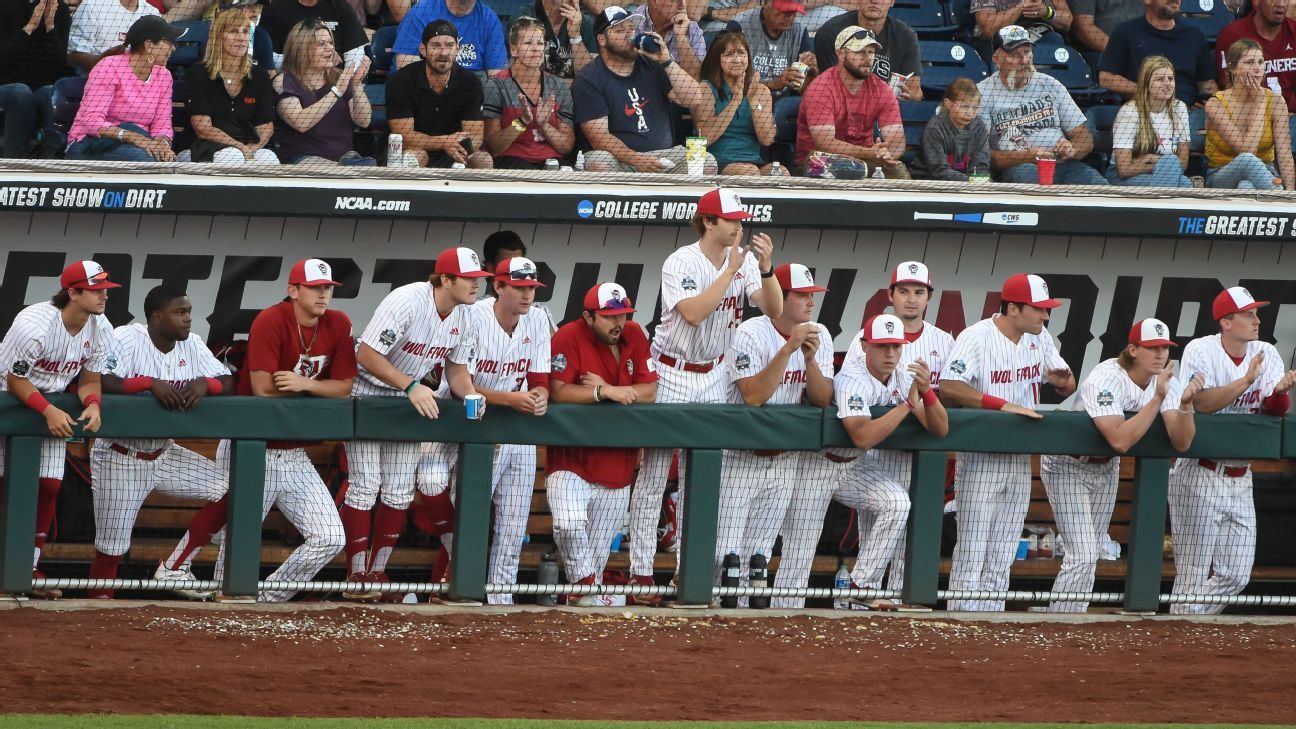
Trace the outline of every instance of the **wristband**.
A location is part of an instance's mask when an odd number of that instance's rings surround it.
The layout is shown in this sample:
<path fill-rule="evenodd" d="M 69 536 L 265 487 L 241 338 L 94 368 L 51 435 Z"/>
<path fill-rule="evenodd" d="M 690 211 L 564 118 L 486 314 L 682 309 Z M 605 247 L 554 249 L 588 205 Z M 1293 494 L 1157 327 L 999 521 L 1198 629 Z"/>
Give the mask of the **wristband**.
<path fill-rule="evenodd" d="M 511 125 L 513 129 L 514 129 L 520 133 L 525 132 L 528 126 L 519 119 L 514 119 Z"/>
<path fill-rule="evenodd" d="M 152 386 L 154 382 L 154 378 L 147 376 L 137 376 L 135 377 L 127 378 L 123 380 L 123 393 L 128 395 L 137 394 L 149 390 Z"/>
<path fill-rule="evenodd" d="M 125 128 L 119 128 L 118 130 L 117 137 L 119 142 L 124 141 Z"/>
<path fill-rule="evenodd" d="M 50 404 L 40 391 L 33 391 L 25 400 L 25 404 L 31 409 L 43 415 L 45 410 L 49 408 Z"/>
<path fill-rule="evenodd" d="M 1007 400 L 989 395 L 983 395 L 981 401 L 981 407 L 985 409 L 994 410 L 1001 410 L 1007 405 Z"/>
<path fill-rule="evenodd" d="M 339 99 L 343 99 L 343 94 L 336 85 L 330 88 L 331 93 L 335 95 Z"/>
<path fill-rule="evenodd" d="M 412 380 L 404 389 L 404 394 L 409 395 L 418 384 L 418 380 Z"/>
<path fill-rule="evenodd" d="M 768 272 L 762 272 L 760 275 L 761 278 L 764 279 L 770 278 L 774 276 L 774 270 L 772 266 Z"/>
<path fill-rule="evenodd" d="M 922 401 L 925 406 L 933 406 L 937 404 L 939 400 L 935 390 L 930 389 L 922 394 Z"/>
<path fill-rule="evenodd" d="M 593 391 L 593 396 L 594 402 L 601 402 L 601 385 L 595 385 Z"/>
<path fill-rule="evenodd" d="M 87 407 L 94 405 L 102 407 L 102 403 L 100 395 L 96 393 L 93 393 L 82 400 L 82 404 Z"/>
<path fill-rule="evenodd" d="M 208 389 L 207 391 L 208 395 L 220 395 L 223 390 L 223 384 L 219 379 L 208 377 L 209 378 L 204 378 Z"/>
<path fill-rule="evenodd" d="M 663 69 L 668 68 L 675 63 L 674 58 L 669 57 L 664 61 L 662 62 L 661 66 Z"/>

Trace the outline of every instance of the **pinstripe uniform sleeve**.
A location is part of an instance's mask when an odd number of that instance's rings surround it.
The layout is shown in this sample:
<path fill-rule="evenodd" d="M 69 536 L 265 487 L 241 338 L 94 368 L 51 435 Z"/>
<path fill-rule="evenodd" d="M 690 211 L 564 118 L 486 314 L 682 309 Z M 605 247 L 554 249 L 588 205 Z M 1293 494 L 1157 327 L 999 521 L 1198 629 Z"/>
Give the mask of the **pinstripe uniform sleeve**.
<path fill-rule="evenodd" d="M 942 380 L 954 380 L 964 382 L 975 389 L 981 389 L 981 375 L 983 356 L 982 348 L 984 344 L 981 328 L 975 325 L 964 330 L 955 341 L 954 349 L 950 354 L 950 361 L 945 373 L 942 374 Z"/>
<path fill-rule="evenodd" d="M 531 317 L 536 323 L 532 336 L 532 342 L 527 355 L 531 360 L 530 372 L 536 374 L 549 375 L 551 371 L 551 359 L 549 355 L 551 347 L 551 337 L 547 317 L 539 316 Z"/>
<path fill-rule="evenodd" d="M 140 368 L 137 359 L 137 338 L 131 325 L 125 325 L 114 329 L 113 343 L 114 353 L 109 359 L 109 365 L 104 372 L 125 379 L 139 375 Z"/>
<path fill-rule="evenodd" d="M 482 350 L 479 340 L 486 330 L 483 325 L 485 316 L 493 316 L 493 312 L 487 312 L 480 306 L 475 304 L 464 307 L 463 320 L 464 332 L 450 352 L 446 356 L 447 360 L 456 364 L 471 365 L 473 360 Z"/>
<path fill-rule="evenodd" d="M 834 381 L 834 394 L 837 407 L 837 419 L 860 417 L 867 419 L 871 419 L 871 412 L 868 406 L 874 394 L 868 382 L 862 378 L 846 373 L 838 374 Z"/>
<path fill-rule="evenodd" d="M 745 257 L 741 270 L 744 276 L 743 281 L 745 293 L 749 302 L 754 294 L 762 289 L 763 283 L 758 261 L 756 257 L 753 253 L 748 252 Z"/>
<path fill-rule="evenodd" d="M 697 296 L 701 291 L 699 284 L 699 272 L 695 270 L 691 260 L 682 256 L 672 256 L 666 261 L 662 271 L 662 282 L 661 291 L 663 312 L 675 309 L 680 301 Z"/>
<path fill-rule="evenodd" d="M 1190 341 L 1185 347 L 1181 360 L 1179 378 L 1185 386 L 1196 374 L 1201 374 L 1203 378 L 1203 389 L 1213 388 L 1222 384 L 1217 377 L 1216 369 L 1209 360 L 1206 349 L 1210 342 L 1209 338 Z"/>
<path fill-rule="evenodd" d="M 1040 333 L 1041 345 L 1044 350 L 1043 360 L 1045 367 L 1045 371 L 1041 373 L 1041 381 L 1047 381 L 1047 370 L 1056 369 L 1070 369 L 1069 365 L 1063 359 L 1057 346 L 1056 341 L 1045 326 Z"/>
<path fill-rule="evenodd" d="M 113 327 L 105 315 L 99 314 L 91 318 L 95 328 L 92 334 L 91 356 L 82 369 L 97 373 L 103 373 L 114 351 Z"/>
<path fill-rule="evenodd" d="M 44 354 L 45 347 L 43 339 L 44 333 L 33 318 L 21 315 L 15 320 L 0 346 L 0 369 L 22 379 L 28 379 L 32 368 L 37 360 Z"/>
<path fill-rule="evenodd" d="M 1092 418 L 1111 416 L 1123 417 L 1124 413 L 1123 405 L 1125 385 L 1117 379 L 1117 375 L 1108 371 L 1102 371 L 1091 375 L 1083 384 L 1077 396 L 1088 415 Z"/>
<path fill-rule="evenodd" d="M 1180 405 L 1180 400 L 1183 394 L 1184 384 L 1180 378 L 1176 377 L 1171 379 L 1167 392 L 1159 410 L 1161 413 L 1173 411 L 1177 411 Z"/>
<path fill-rule="evenodd" d="M 391 353 L 398 343 L 403 341 L 412 324 L 413 310 L 403 287 L 391 293 L 380 303 L 359 340 L 385 357 Z"/>
<path fill-rule="evenodd" d="M 731 346 L 730 356 L 726 357 L 727 365 L 727 379 L 732 382 L 757 375 L 765 368 L 771 358 L 767 348 L 758 335 L 755 324 L 760 319 L 754 319 L 738 328 Z"/>
<path fill-rule="evenodd" d="M 193 349 L 197 372 L 203 377 L 219 378 L 230 374 L 228 368 L 214 356 L 203 340 L 197 334 L 191 334 L 188 341 L 193 342 Z"/>
<path fill-rule="evenodd" d="M 832 336 L 824 325 L 819 324 L 819 333 L 820 343 L 815 358 L 815 362 L 824 376 L 830 379 L 834 377 L 833 365 L 834 353 L 832 341 Z"/>
<path fill-rule="evenodd" d="M 1285 373 L 1282 357 L 1273 345 L 1266 342 L 1260 347 L 1260 351 L 1264 353 L 1265 360 L 1262 364 L 1261 373 L 1259 379 L 1262 383 L 1260 389 L 1261 397 L 1268 397 L 1272 395 L 1276 386 Z"/>

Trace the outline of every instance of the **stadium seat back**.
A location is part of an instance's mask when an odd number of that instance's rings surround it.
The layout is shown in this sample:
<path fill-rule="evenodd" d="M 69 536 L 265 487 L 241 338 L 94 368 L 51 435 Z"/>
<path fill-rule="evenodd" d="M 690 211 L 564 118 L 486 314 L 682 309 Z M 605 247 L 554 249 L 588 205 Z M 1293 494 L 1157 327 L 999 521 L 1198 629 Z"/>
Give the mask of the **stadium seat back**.
<path fill-rule="evenodd" d="M 1182 0 L 1179 20 L 1198 28 L 1204 33 L 1210 45 L 1214 46 L 1217 38 L 1222 29 L 1237 18 L 1222 0 Z"/>
<path fill-rule="evenodd" d="M 952 13 L 942 0 L 897 0 L 888 13 L 890 17 L 897 19 L 908 25 L 922 38 L 951 38 L 958 26 L 952 17 Z"/>
<path fill-rule="evenodd" d="M 1111 160 L 1112 154 L 1113 136 L 1112 132 L 1115 119 L 1120 107 L 1115 105 L 1100 105 L 1089 108 L 1086 112 L 1087 123 L 1094 142 L 1092 152 L 1088 161 L 1100 171 L 1104 173 Z"/>
<path fill-rule="evenodd" d="M 928 100 L 900 100 L 899 105 L 905 134 L 906 144 L 913 151 L 920 147 L 922 134 L 928 121 L 936 114 L 940 106 L 940 102 Z"/>
<path fill-rule="evenodd" d="M 168 62 L 168 66 L 174 69 L 182 69 L 176 76 L 183 76 L 183 69 L 201 61 L 207 40 L 210 33 L 210 21 L 181 21 L 173 24 L 185 30 L 184 35 L 176 42 L 174 50 Z"/>
<path fill-rule="evenodd" d="M 366 84 L 364 88 L 372 108 L 371 121 L 365 131 L 376 132 L 386 132 L 388 128 L 385 106 L 385 84 Z"/>
<path fill-rule="evenodd" d="M 394 65 L 394 55 L 393 46 L 396 40 L 399 26 L 391 25 L 379 28 L 374 34 L 371 43 L 371 49 L 372 63 L 368 83 L 374 83 L 379 82 L 387 77 L 389 71 Z"/>
<path fill-rule="evenodd" d="M 921 76 L 921 83 L 925 97 L 929 100 L 938 100 L 952 81 L 961 77 L 966 77 L 978 83 L 988 76 L 988 68 L 970 44 L 953 41 L 931 40 L 920 40 L 919 47 L 923 66 Z"/>

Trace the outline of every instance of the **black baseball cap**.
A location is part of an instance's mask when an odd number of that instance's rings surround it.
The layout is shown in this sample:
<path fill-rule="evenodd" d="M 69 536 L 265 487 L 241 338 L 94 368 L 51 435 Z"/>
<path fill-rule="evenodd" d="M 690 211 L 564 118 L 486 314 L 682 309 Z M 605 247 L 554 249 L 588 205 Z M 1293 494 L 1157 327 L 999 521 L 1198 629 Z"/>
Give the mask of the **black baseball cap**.
<path fill-rule="evenodd" d="M 1019 25 L 1007 25 L 999 30 L 992 39 L 993 50 L 1003 49 L 1011 51 L 1022 45 L 1035 45 L 1032 37 L 1026 29 Z"/>
<path fill-rule="evenodd" d="M 447 36 L 453 38 L 457 41 L 459 37 L 457 29 L 450 21 L 443 19 L 437 19 L 427 24 L 424 29 L 422 35 L 422 43 L 427 43 L 430 39 L 440 36 Z"/>
<path fill-rule="evenodd" d="M 135 21 L 128 30 L 125 37 L 125 45 L 132 50 L 141 48 L 148 41 L 159 42 L 165 39 L 174 42 L 183 36 L 187 31 L 169 23 L 159 15 L 147 15 Z"/>
<path fill-rule="evenodd" d="M 594 30 L 596 35 L 604 33 L 607 29 L 627 20 L 631 17 L 629 13 L 620 6 L 613 5 L 607 7 L 601 12 L 596 15 L 594 21 Z"/>

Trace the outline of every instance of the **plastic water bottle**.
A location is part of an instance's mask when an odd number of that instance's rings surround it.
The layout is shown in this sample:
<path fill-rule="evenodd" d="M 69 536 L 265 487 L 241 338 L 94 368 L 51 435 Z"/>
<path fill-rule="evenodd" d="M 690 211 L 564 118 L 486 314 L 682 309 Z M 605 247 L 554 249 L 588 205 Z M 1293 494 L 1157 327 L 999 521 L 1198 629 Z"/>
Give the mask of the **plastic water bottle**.
<path fill-rule="evenodd" d="M 584 171 L 585 167 L 585 157 L 583 151 L 578 151 L 575 162 L 575 171 Z"/>
<path fill-rule="evenodd" d="M 839 561 L 839 568 L 835 576 L 834 587 L 839 590 L 846 590 L 851 588 L 851 579 L 850 574 L 843 561 Z M 850 610 L 849 598 L 842 596 L 834 597 L 833 606 L 834 610 Z"/>
<path fill-rule="evenodd" d="M 721 585 L 723 587 L 740 587 L 740 575 L 742 567 L 740 558 L 735 552 L 731 552 L 723 559 Z M 721 608 L 736 608 L 738 604 L 738 596 L 730 595 L 721 598 Z"/>
<path fill-rule="evenodd" d="M 538 570 L 537 583 L 558 585 L 559 579 L 559 570 L 556 555 L 552 552 L 548 552 L 542 555 Z M 540 594 L 537 599 L 537 605 L 552 607 L 557 606 L 557 594 Z"/>
<path fill-rule="evenodd" d="M 774 161 L 771 165 L 769 174 L 768 176 L 778 177 L 782 177 L 782 170 L 780 162 Z"/>
<path fill-rule="evenodd" d="M 873 179 L 886 179 L 884 174 L 881 165 L 876 165 L 878 166 L 874 166 L 874 170 L 870 176 Z"/>
<path fill-rule="evenodd" d="M 769 588 L 768 571 L 768 563 L 766 557 L 758 552 L 751 556 L 749 574 L 749 583 L 752 588 Z M 767 595 L 754 595 L 749 597 L 749 607 L 753 609 L 764 609 L 769 607 L 771 598 Z"/>

